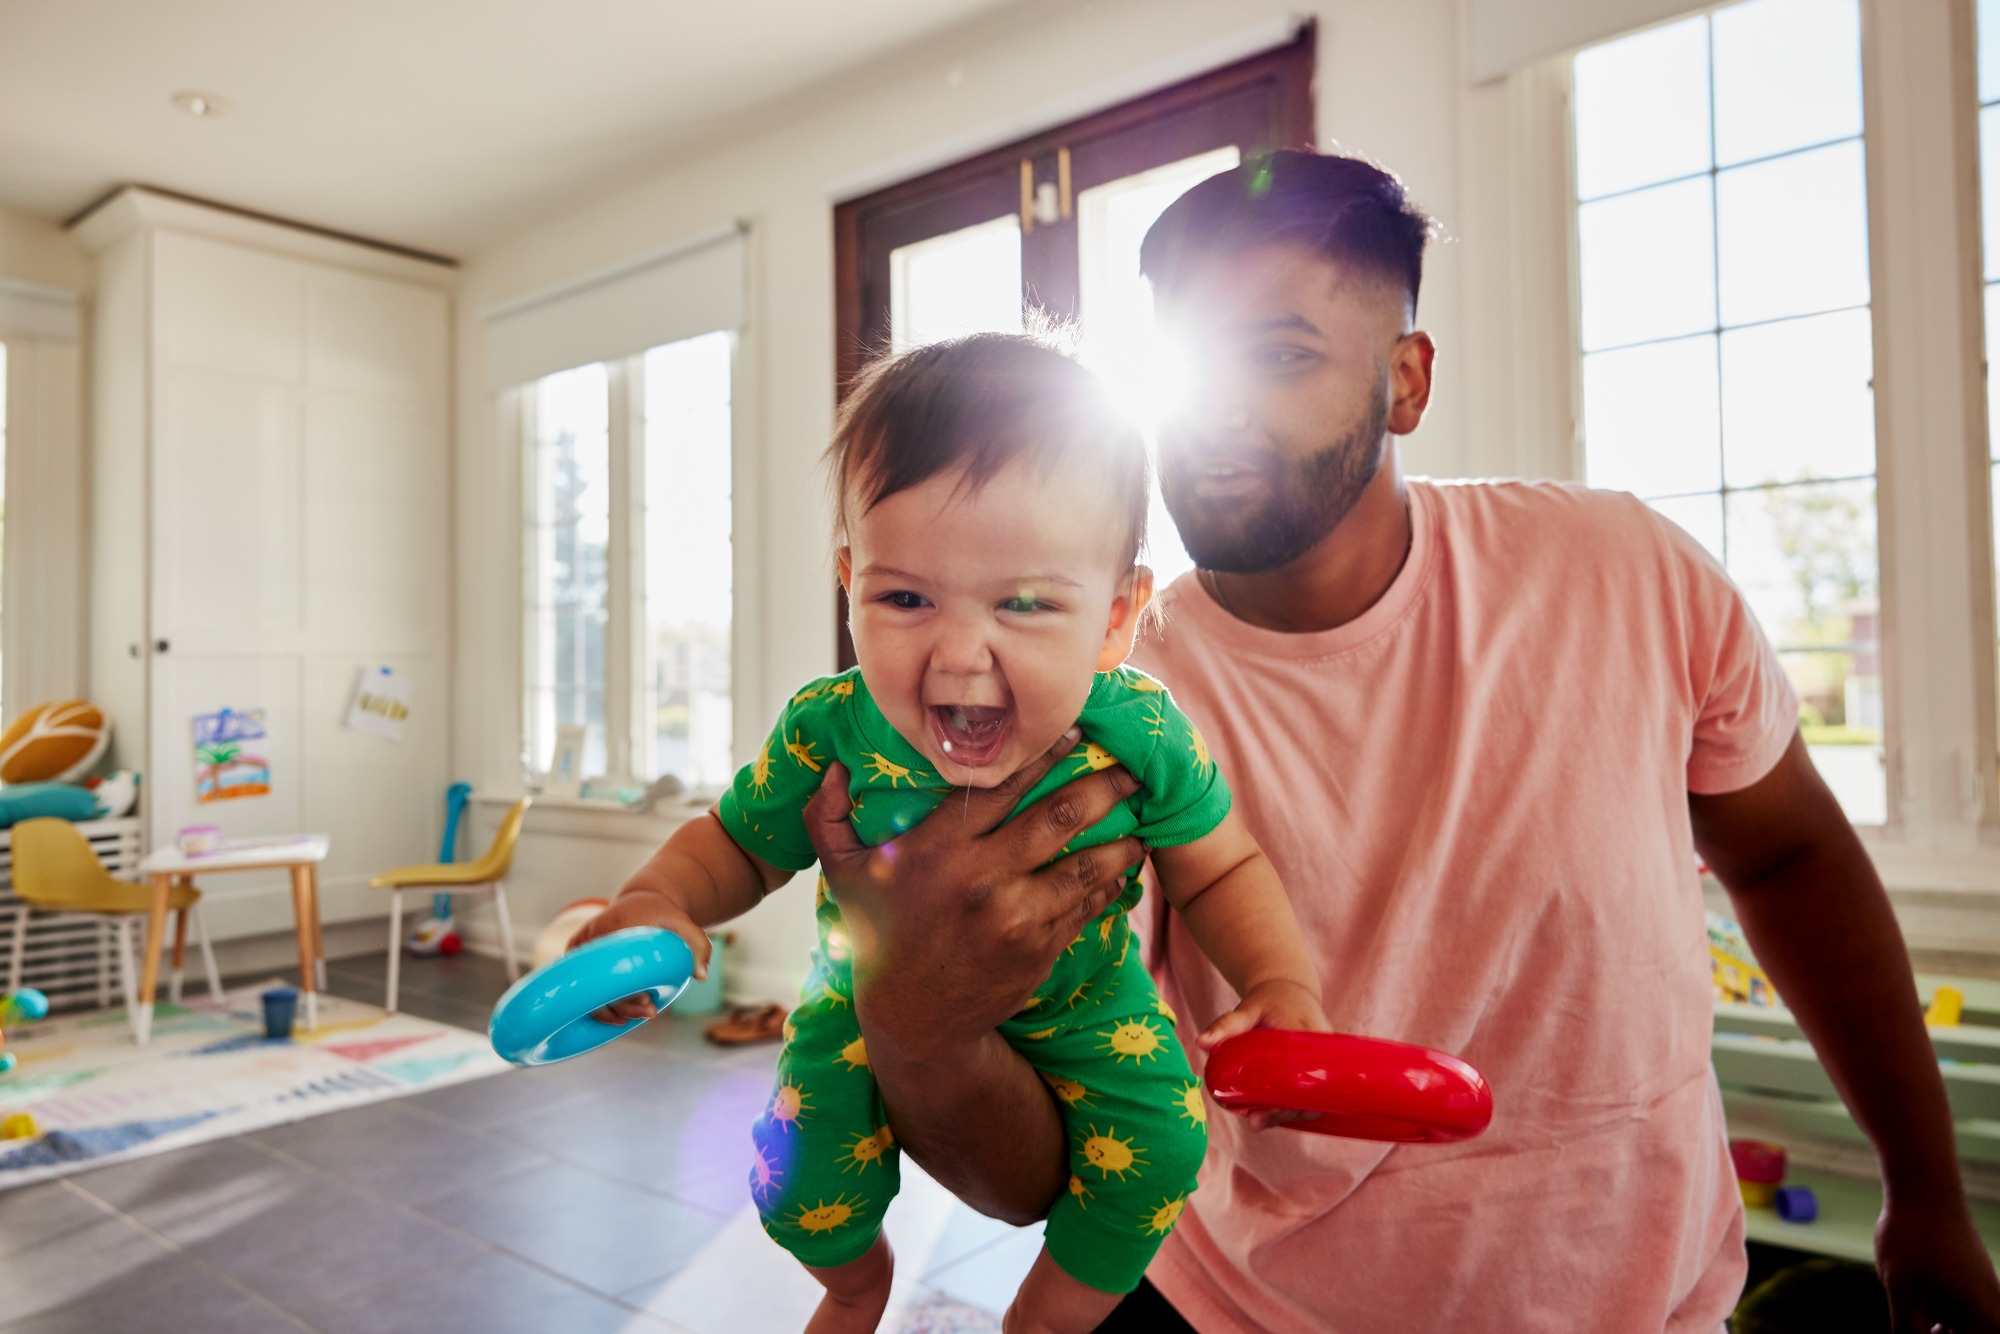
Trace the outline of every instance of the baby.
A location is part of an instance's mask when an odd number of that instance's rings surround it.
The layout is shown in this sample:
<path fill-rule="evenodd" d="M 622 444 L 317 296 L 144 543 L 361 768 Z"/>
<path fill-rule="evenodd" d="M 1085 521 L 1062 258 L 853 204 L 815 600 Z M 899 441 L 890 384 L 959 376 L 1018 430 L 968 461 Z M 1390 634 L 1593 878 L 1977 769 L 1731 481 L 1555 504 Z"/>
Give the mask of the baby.
<path fill-rule="evenodd" d="M 1021 803 L 1025 806 L 1080 773 L 1123 763 L 1142 788 L 1070 846 L 1092 846 L 1133 834 L 1148 846 L 1162 892 L 1241 999 L 1203 1041 L 1256 1025 L 1324 1030 L 1318 986 L 1287 898 L 1269 862 L 1239 821 L 1202 738 L 1155 680 L 1122 665 L 1151 592 L 1151 573 L 1137 562 L 1148 503 L 1145 447 L 1134 428 L 1110 412 L 1095 377 L 1062 353 L 1029 336 L 983 334 L 921 348 L 876 364 L 851 391 L 828 453 L 837 494 L 839 576 L 850 597 L 858 669 L 812 682 L 794 696 L 763 748 L 709 817 L 683 825 L 577 940 L 644 923 L 677 931 L 706 965 L 708 928 L 740 915 L 815 859 L 801 815 L 831 761 L 846 767 L 858 837 L 880 845 L 921 820 L 960 787 L 995 787 L 1079 725 L 1078 745 Z M 1174 1020 L 1133 949 L 1126 915 L 1142 893 L 1135 866 L 1120 897 L 1083 931 L 1002 1034 L 1047 1081 L 1071 1141 L 1071 1179 L 1048 1216 L 1044 1248 L 1007 1315 L 1007 1330 L 1090 1331 L 1135 1287 L 1193 1187 L 1206 1145 L 1207 1106 L 1174 1035 Z M 880 1223 L 898 1184 L 898 1151 L 855 1018 L 849 942 L 837 902 L 820 880 L 817 945 L 804 997 L 787 1022 L 774 1095 L 754 1127 L 753 1195 L 767 1231 L 827 1289 L 809 1331 L 873 1330 L 887 1304 L 893 1262 Z M 628 1000 L 615 1013 L 650 1014 L 650 1002 Z"/>

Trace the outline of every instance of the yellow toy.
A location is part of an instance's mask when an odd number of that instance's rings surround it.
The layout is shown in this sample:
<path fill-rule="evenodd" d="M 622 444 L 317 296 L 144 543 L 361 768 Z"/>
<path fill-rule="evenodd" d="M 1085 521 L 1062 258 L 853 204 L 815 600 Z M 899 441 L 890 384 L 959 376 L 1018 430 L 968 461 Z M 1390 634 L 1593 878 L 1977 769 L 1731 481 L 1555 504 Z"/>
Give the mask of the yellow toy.
<path fill-rule="evenodd" d="M 1706 915 L 1715 996 L 1716 1000 L 1774 1007 L 1779 1005 L 1777 994 L 1768 977 L 1756 962 L 1746 939 L 1737 923 L 1711 910 Z"/>
<path fill-rule="evenodd" d="M 35 1118 L 29 1113 L 22 1112 L 10 1115 L 0 1121 L 0 1141 L 8 1140 L 34 1138 L 39 1136 L 40 1130 Z"/>

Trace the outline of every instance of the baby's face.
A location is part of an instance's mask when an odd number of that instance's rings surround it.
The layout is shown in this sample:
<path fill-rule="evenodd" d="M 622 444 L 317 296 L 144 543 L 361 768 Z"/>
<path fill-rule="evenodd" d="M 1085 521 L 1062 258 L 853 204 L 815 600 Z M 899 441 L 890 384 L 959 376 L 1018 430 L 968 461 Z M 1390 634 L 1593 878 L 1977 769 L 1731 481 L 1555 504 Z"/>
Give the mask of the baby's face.
<path fill-rule="evenodd" d="M 1093 672 L 1115 666 L 1129 651 L 1131 627 L 1150 590 L 1150 578 L 1127 561 L 1127 521 L 1079 469 L 1039 471 L 1012 465 L 973 490 L 957 469 L 885 499 L 863 515 L 850 503 L 850 544 L 840 555 L 852 607 L 851 630 L 866 686 L 891 725 L 930 760 L 945 781 L 958 786 L 994 787 L 1051 745 L 1078 716 L 1091 688 Z"/>

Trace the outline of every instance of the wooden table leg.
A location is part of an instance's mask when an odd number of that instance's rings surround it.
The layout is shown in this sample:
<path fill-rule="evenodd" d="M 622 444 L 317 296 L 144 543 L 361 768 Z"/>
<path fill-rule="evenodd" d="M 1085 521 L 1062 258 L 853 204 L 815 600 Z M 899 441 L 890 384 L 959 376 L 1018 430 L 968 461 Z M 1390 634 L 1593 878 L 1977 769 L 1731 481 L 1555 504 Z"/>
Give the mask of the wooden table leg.
<path fill-rule="evenodd" d="M 150 878 L 152 894 L 137 1002 L 138 1012 L 132 1017 L 136 1042 L 143 1045 L 149 1042 L 161 951 L 173 878 L 169 875 L 156 875 Z"/>
<path fill-rule="evenodd" d="M 326 969 L 327 963 L 324 945 L 322 912 L 317 895 L 317 879 L 316 866 L 308 864 L 307 869 L 308 888 L 311 898 L 316 974 L 316 991 L 326 990 Z"/>
<path fill-rule="evenodd" d="M 291 869 L 295 923 L 301 970 L 300 988 L 305 1002 L 305 1028 L 309 1031 L 317 1027 L 316 999 L 317 995 L 314 948 L 315 894 L 312 865 L 308 864 L 294 865 Z"/>
<path fill-rule="evenodd" d="M 170 988 L 170 1000 L 175 1004 L 180 1004 L 182 996 L 186 946 L 190 909 L 182 908 L 175 913 L 175 929 Z M 191 878 L 182 876 L 178 883 L 184 886 L 191 884 Z"/>

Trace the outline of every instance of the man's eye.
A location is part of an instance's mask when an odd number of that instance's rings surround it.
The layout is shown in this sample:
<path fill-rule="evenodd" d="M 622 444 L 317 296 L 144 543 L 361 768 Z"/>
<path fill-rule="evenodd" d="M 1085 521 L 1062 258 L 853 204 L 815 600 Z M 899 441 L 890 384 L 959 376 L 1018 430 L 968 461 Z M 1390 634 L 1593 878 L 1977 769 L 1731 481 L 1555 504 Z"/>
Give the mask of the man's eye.
<path fill-rule="evenodd" d="M 925 599 L 920 595 L 906 591 L 895 591 L 884 595 L 879 600 L 900 610 L 915 610 L 927 605 Z"/>

